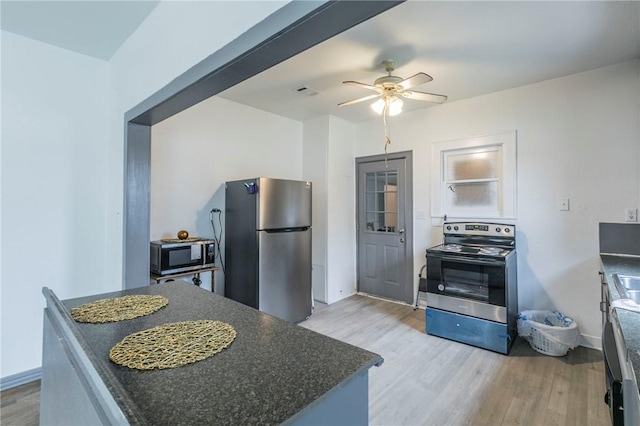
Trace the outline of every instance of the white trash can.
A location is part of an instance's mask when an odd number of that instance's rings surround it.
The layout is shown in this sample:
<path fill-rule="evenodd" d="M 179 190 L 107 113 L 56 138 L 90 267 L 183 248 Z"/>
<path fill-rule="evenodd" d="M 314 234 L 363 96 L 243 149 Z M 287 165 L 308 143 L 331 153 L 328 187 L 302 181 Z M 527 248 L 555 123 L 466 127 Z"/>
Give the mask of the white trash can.
<path fill-rule="evenodd" d="M 518 316 L 517 324 L 518 334 L 527 340 L 532 348 L 537 351 L 546 355 L 555 356 L 565 356 L 568 350 L 577 347 L 581 339 L 579 328 L 575 321 L 559 312 L 544 310 L 531 310 L 527 311 L 522 311 Z"/>

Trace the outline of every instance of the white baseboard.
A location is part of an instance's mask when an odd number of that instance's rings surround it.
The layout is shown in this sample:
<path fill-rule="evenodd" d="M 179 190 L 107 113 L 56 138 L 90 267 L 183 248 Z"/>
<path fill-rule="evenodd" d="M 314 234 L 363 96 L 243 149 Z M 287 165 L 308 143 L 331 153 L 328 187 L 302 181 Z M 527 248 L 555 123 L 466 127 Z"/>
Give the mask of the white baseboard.
<path fill-rule="evenodd" d="M 0 391 L 4 391 L 33 381 L 41 379 L 42 373 L 41 368 L 38 368 L 26 371 L 9 376 L 0 378 Z"/>
<path fill-rule="evenodd" d="M 592 336 L 581 334 L 582 339 L 580 345 L 581 346 L 598 350 L 602 350 L 602 344 L 601 337 L 597 336 Z"/>

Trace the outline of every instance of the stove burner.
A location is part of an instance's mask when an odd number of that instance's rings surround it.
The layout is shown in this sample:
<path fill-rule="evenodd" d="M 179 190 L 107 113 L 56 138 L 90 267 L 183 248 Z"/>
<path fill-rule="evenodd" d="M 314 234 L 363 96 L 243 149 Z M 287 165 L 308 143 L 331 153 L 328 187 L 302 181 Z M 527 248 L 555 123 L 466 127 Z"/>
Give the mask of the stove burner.
<path fill-rule="evenodd" d="M 494 255 L 499 254 L 502 250 L 501 248 L 497 247 L 490 246 L 486 246 L 479 249 L 479 254 Z"/>
<path fill-rule="evenodd" d="M 441 247 L 443 251 L 454 252 L 459 252 L 462 250 L 462 246 L 457 244 L 447 244 Z"/>

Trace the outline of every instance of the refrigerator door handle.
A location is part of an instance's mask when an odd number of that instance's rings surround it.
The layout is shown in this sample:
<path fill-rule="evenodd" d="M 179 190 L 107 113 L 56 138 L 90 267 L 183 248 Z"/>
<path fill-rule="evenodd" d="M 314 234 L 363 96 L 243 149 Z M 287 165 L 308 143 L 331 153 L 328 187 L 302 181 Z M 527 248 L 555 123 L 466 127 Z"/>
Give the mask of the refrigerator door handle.
<path fill-rule="evenodd" d="M 281 229 L 265 229 L 264 232 L 271 233 L 295 232 L 299 232 L 308 230 L 309 229 L 310 229 L 309 225 L 304 227 L 285 228 Z"/>

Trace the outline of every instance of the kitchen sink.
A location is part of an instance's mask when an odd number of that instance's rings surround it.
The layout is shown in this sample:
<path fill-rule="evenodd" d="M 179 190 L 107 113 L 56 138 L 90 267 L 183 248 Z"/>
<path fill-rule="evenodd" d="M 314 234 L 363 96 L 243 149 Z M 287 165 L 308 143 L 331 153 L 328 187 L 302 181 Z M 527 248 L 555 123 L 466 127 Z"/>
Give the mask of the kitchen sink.
<path fill-rule="evenodd" d="M 621 298 L 624 298 L 632 300 L 637 304 L 640 304 L 640 276 L 623 275 L 613 274 L 614 281 Z"/>

